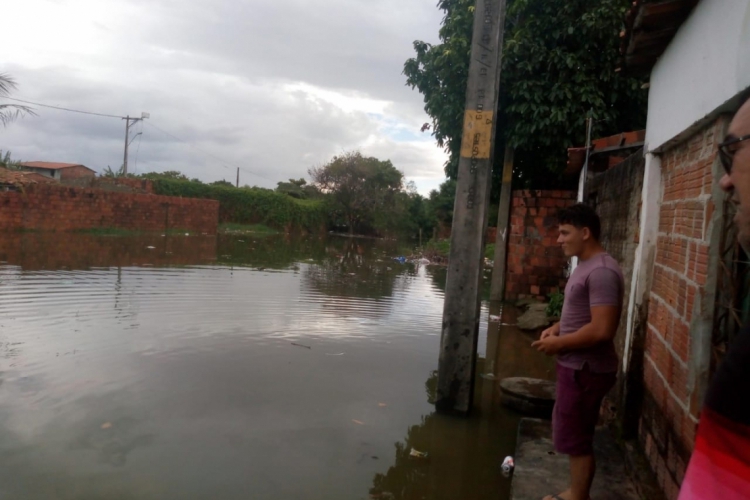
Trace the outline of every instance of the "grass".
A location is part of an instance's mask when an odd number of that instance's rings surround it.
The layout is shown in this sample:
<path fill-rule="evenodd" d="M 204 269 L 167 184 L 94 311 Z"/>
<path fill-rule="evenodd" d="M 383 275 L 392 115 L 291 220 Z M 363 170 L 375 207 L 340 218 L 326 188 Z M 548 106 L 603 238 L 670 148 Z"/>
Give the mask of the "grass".
<path fill-rule="evenodd" d="M 279 231 L 263 224 L 247 224 L 235 223 L 229 222 L 231 223 L 224 223 L 219 226 L 219 233 L 238 233 L 243 234 L 250 233 L 270 235 L 279 233 Z"/>

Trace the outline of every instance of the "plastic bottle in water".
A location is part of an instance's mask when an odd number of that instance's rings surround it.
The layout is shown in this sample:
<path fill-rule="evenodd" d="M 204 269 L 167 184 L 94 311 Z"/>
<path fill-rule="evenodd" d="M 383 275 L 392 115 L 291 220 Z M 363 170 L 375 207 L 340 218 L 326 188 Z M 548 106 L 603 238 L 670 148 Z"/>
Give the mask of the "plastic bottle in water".
<path fill-rule="evenodd" d="M 501 467 L 504 474 L 508 475 L 509 474 L 514 470 L 514 460 L 512 456 L 507 456 L 502 463 Z"/>

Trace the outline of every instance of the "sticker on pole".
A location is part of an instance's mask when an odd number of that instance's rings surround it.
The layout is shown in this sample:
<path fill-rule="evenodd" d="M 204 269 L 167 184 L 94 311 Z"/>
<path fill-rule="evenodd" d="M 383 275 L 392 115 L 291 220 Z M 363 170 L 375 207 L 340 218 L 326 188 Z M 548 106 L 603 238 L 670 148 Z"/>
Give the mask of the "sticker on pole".
<path fill-rule="evenodd" d="M 491 140 L 491 135 L 493 119 L 493 113 L 481 110 L 465 111 L 461 151 L 461 156 L 465 158 L 478 159 L 489 159 L 492 145 Z"/>

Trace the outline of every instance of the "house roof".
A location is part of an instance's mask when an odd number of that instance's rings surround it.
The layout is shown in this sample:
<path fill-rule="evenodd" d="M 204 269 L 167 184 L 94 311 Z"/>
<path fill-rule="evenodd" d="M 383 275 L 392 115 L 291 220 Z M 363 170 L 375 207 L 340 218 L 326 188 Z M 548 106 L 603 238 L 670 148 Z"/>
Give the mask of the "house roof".
<path fill-rule="evenodd" d="M 40 168 L 52 170 L 57 170 L 74 167 L 83 167 L 93 171 L 93 169 L 88 168 L 81 164 L 77 164 L 56 162 L 35 161 L 31 162 L 25 162 L 21 163 L 21 166 L 32 168 Z"/>
<path fill-rule="evenodd" d="M 33 172 L 27 172 L 10 170 L 0 166 L 0 184 L 23 185 L 39 183 L 40 182 L 44 183 L 55 182 L 48 178 Z"/>
<path fill-rule="evenodd" d="M 634 150 L 643 147 L 645 136 L 645 130 L 627 132 L 593 140 L 591 146 L 589 157 L 589 170 L 595 172 L 604 171 L 623 161 Z M 581 171 L 585 163 L 587 147 L 568 148 L 568 159 L 567 166 L 564 172 L 565 175 L 575 175 Z"/>
<path fill-rule="evenodd" d="M 688 17 L 700 0 L 635 0 L 627 13 L 625 21 L 625 28 L 621 33 L 621 47 L 620 51 L 623 58 L 621 68 L 626 68 L 630 74 L 647 74 L 653 67 L 658 59 L 663 53 L 680 27 Z"/>

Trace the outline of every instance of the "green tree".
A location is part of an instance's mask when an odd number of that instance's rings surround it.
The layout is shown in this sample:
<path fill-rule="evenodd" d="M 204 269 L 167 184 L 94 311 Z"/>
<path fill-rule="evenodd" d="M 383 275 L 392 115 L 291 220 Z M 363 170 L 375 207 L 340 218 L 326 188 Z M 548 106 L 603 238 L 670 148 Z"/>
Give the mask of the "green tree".
<path fill-rule="evenodd" d="M 438 190 L 431 190 L 427 203 L 427 209 L 429 217 L 438 225 L 450 226 L 453 219 L 453 212 L 455 200 L 456 184 L 455 180 L 448 179 L 439 186 Z"/>
<path fill-rule="evenodd" d="M 619 52 L 619 34 L 630 0 L 572 0 L 564 2 L 551 2 L 547 0 L 509 0 L 508 5 L 502 67 L 496 150 L 508 144 L 516 149 L 516 178 L 535 186 L 558 181 L 566 161 L 565 148 L 585 143 L 585 119 L 590 116 L 595 120 L 594 137 L 645 127 L 647 94 L 640 80 L 617 71 Z M 474 8 L 474 0 L 441 0 L 437 6 L 446 13 L 439 33 L 442 43 L 434 45 L 419 41 L 413 42 L 417 56 L 406 61 L 404 71 L 408 84 L 423 94 L 426 112 L 433 118 L 433 133 L 439 145 L 450 154 L 445 170 L 449 178 L 456 179 L 460 147 Z"/>
<path fill-rule="evenodd" d="M 378 219 L 382 219 L 384 214 L 392 212 L 397 205 L 397 196 L 403 189 L 403 174 L 393 166 L 389 160 L 382 161 L 372 157 L 364 157 L 360 152 L 348 152 L 334 158 L 323 166 L 311 168 L 308 172 L 315 186 L 322 192 L 328 195 L 333 209 L 333 218 L 340 217 L 351 235 L 356 229 L 369 227 L 374 228 Z"/>
<path fill-rule="evenodd" d="M 224 180 L 220 180 L 209 183 L 209 185 L 214 186 L 231 187 L 235 187 L 235 185 L 228 181 Z"/>
<path fill-rule="evenodd" d="M 153 180 L 159 180 L 163 179 L 172 180 L 190 180 L 187 176 L 182 173 L 178 171 L 166 171 L 162 172 L 150 172 L 139 175 L 142 178 Z M 199 179 L 193 179 L 192 181 L 196 181 L 200 183 Z"/>
<path fill-rule="evenodd" d="M 27 106 L 14 104 L 0 104 L 0 122 L 5 126 L 6 126 L 15 119 L 24 115 L 34 115 L 36 114 L 33 109 Z M 10 94 L 17 86 L 12 77 L 4 73 L 0 73 L 0 97 L 8 97 Z"/>
<path fill-rule="evenodd" d="M 288 182 L 278 182 L 277 185 L 276 191 L 298 199 L 306 199 L 317 198 L 320 194 L 317 188 L 313 185 L 309 185 L 305 179 L 302 178 L 298 179 L 289 179 Z"/>
<path fill-rule="evenodd" d="M 2 150 L 0 150 L 0 167 L 2 167 L 11 170 L 22 170 L 20 163 L 22 162 L 19 160 L 13 160 L 11 157 L 11 151 L 6 151 L 4 155 Z"/>

